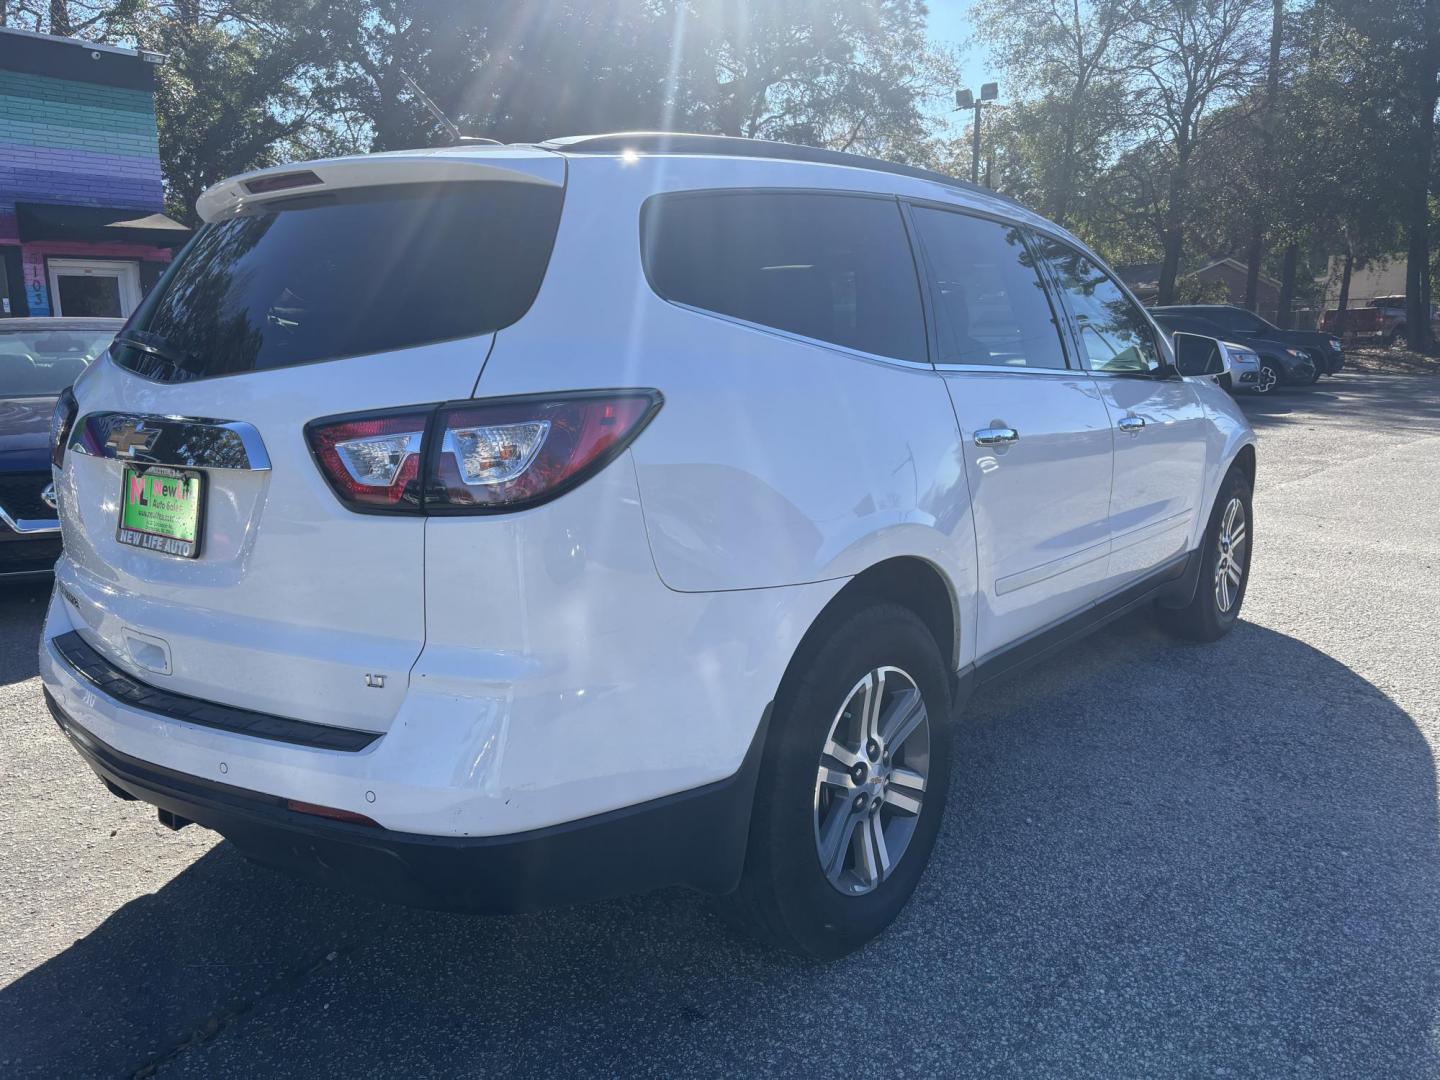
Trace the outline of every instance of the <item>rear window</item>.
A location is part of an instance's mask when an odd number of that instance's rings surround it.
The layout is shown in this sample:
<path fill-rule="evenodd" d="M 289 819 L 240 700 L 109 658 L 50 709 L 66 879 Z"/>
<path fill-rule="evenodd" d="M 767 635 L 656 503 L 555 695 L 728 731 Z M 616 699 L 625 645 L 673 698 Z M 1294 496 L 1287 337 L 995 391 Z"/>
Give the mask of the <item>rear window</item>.
<path fill-rule="evenodd" d="M 180 259 L 123 330 L 112 353 L 117 363 L 149 377 L 175 381 L 278 368 L 489 333 L 517 321 L 528 309 L 539 288 L 554 241 L 563 194 L 559 188 L 531 183 L 485 183 L 392 186 L 310 195 L 269 202 L 201 228 Z"/>
<path fill-rule="evenodd" d="M 925 330 L 916 270 L 897 202 L 892 199 L 804 193 L 727 193 L 661 196 L 647 202 L 642 219 L 642 243 L 646 274 L 655 291 L 666 299 L 872 354 L 922 362 L 927 360 Z"/>

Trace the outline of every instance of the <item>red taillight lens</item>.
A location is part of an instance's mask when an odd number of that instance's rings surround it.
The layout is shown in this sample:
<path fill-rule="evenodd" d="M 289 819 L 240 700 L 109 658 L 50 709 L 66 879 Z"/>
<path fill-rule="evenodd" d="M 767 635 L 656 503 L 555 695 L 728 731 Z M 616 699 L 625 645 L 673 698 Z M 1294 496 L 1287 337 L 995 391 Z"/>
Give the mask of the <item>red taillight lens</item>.
<path fill-rule="evenodd" d="M 71 389 L 67 387 L 60 395 L 52 413 L 49 430 L 50 453 L 52 464 L 57 468 L 62 467 L 65 450 L 78 413 L 78 403 Z"/>
<path fill-rule="evenodd" d="M 508 511 L 533 506 L 565 493 L 604 467 L 639 434 L 663 402 L 656 390 L 624 390 L 529 396 L 409 408 L 382 413 L 325 418 L 305 426 L 311 450 L 334 491 L 350 508 L 370 512 L 429 513 L 479 513 Z"/>
<path fill-rule="evenodd" d="M 357 509 L 410 512 L 420 510 L 419 476 L 425 429 L 434 409 L 311 422 L 305 429 L 310 447 L 330 485 L 342 501 Z"/>
<path fill-rule="evenodd" d="M 476 512 L 519 509 L 554 498 L 591 476 L 623 450 L 660 406 L 660 395 L 654 391 L 625 391 L 508 399 L 442 409 L 436 431 L 440 444 L 430 459 L 425 495 L 427 512 Z"/>

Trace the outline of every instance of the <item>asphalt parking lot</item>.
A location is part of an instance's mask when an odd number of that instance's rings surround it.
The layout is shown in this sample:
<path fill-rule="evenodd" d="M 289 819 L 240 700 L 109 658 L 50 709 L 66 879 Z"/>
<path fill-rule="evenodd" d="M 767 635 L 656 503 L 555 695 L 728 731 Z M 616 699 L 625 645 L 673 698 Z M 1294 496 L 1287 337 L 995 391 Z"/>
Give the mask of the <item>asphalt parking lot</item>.
<path fill-rule="evenodd" d="M 1440 378 L 1346 376 L 1246 404 L 1261 437 L 1253 576 L 1241 626 L 1215 647 L 1178 646 L 1137 615 L 973 700 L 961 725 L 950 813 L 931 867 L 911 906 L 886 937 L 830 966 L 767 953 L 730 933 L 699 897 L 680 891 L 522 917 L 479 919 L 391 908 L 300 885 L 248 863 L 211 833 L 165 831 L 146 807 L 112 799 L 67 746 L 42 704 L 34 656 L 46 592 L 10 588 L 0 608 L 0 1076 L 585 1075 L 1435 1076 L 1440 1073 L 1440 866 L 1435 759 L 1440 733 Z"/>

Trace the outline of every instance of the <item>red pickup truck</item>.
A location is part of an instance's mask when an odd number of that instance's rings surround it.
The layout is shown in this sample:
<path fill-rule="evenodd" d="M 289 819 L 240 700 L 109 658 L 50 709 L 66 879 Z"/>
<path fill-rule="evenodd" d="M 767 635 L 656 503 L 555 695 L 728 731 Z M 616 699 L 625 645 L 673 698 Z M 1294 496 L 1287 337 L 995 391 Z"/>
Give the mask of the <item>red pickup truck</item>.
<path fill-rule="evenodd" d="M 1392 346 L 1404 344 L 1406 337 L 1406 318 L 1405 295 L 1374 298 L 1364 305 L 1347 308 L 1343 336 L 1367 339 L 1375 339 Z M 1320 328 L 1323 332 L 1338 333 L 1336 326 L 1337 311 L 1332 309 L 1322 313 Z M 1440 338 L 1440 315 L 1432 303 L 1431 308 L 1432 332 Z"/>

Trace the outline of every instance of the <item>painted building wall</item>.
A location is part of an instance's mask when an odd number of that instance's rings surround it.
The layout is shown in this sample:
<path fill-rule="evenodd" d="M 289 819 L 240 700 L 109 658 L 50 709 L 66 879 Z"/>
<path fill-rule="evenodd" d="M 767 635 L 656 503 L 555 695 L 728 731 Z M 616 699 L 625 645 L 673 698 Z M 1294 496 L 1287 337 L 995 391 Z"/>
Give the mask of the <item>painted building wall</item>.
<path fill-rule="evenodd" d="M 156 119 L 152 91 L 0 68 L 0 245 L 21 245 L 15 207 L 16 202 L 131 208 L 151 213 L 163 210 L 163 198 Z M 52 314 L 45 260 L 48 256 L 131 259 L 147 264 L 162 264 L 170 259 L 170 249 L 146 245 L 43 240 L 22 244 L 25 294 L 31 316 Z M 53 49 L 53 39 L 36 44 L 37 49 Z"/>

